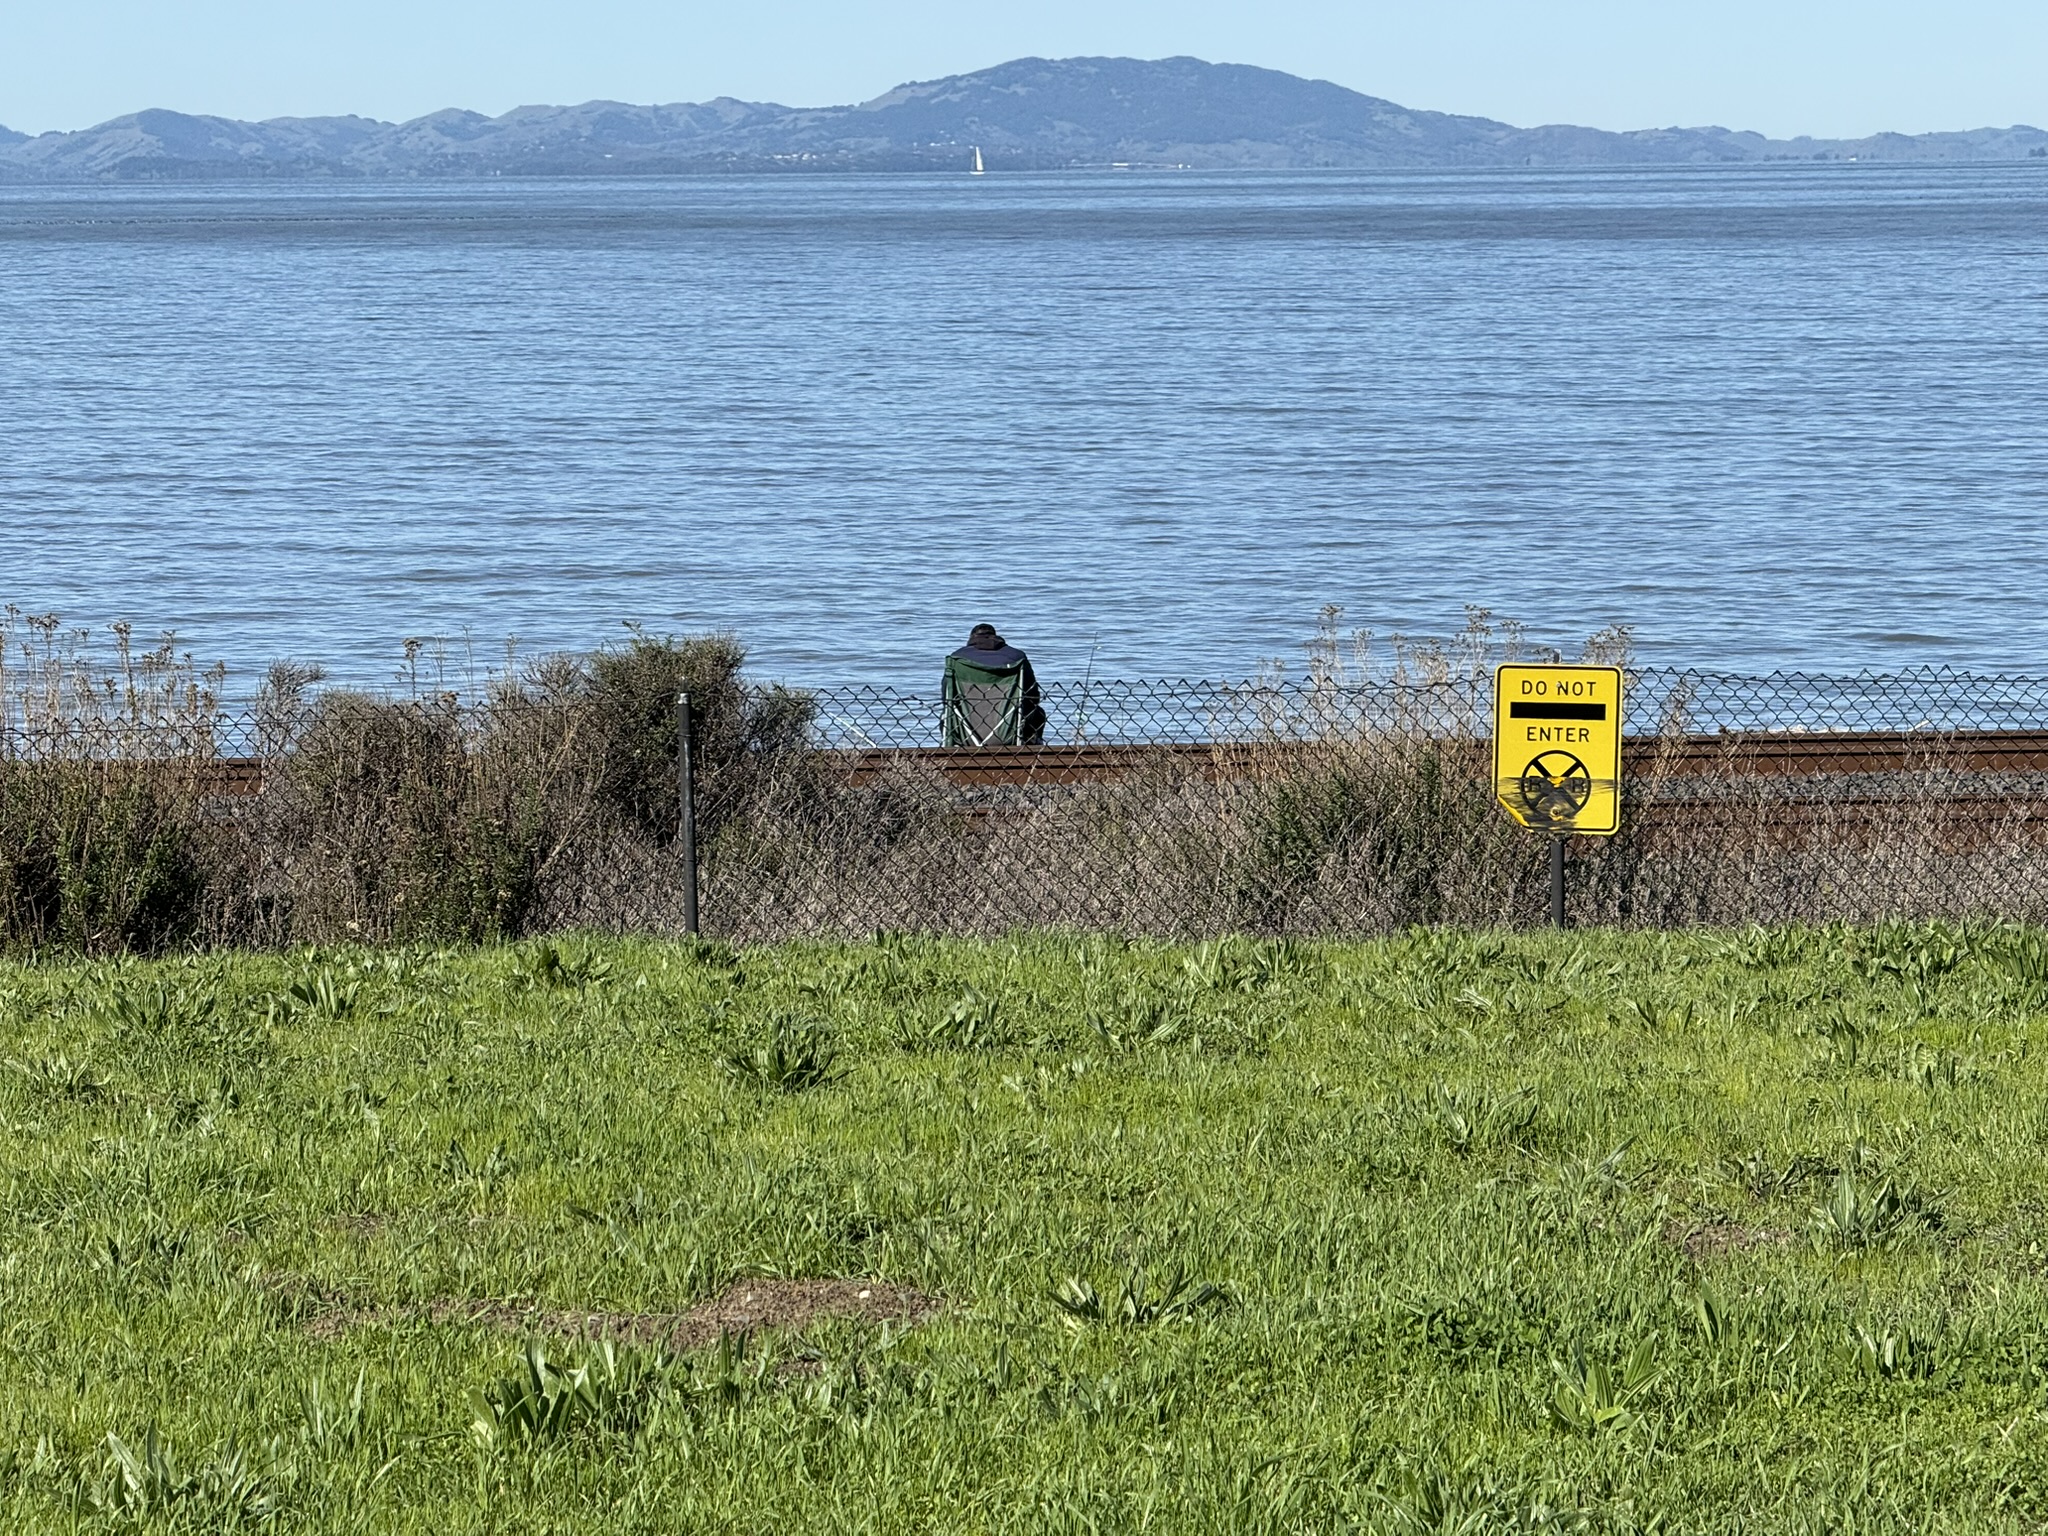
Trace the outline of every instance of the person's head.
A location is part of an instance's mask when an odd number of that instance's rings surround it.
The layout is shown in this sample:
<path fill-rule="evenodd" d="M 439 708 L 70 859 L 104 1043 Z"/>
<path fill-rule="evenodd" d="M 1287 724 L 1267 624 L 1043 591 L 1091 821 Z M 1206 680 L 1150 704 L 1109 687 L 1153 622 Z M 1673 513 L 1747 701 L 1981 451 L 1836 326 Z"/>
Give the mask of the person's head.
<path fill-rule="evenodd" d="M 987 650 L 999 650 L 1004 648 L 1005 643 L 1002 637 L 992 625 L 985 623 L 974 625 L 968 640 L 968 645 L 973 648 Z"/>

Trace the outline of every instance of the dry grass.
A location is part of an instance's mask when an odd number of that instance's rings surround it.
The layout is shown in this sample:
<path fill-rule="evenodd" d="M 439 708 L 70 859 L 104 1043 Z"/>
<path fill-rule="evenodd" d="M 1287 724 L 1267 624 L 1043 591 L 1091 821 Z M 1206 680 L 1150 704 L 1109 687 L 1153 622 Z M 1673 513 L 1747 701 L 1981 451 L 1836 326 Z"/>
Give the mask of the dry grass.
<path fill-rule="evenodd" d="M 0 944 L 98 953 L 359 940 L 479 941 L 577 929 L 679 933 L 684 879 L 675 833 L 676 694 L 687 687 L 698 708 L 699 826 L 706 931 L 746 943 L 902 929 L 965 935 L 1075 926 L 1133 935 L 1365 935 L 1427 925 L 1514 926 L 1543 919 L 1545 844 L 1511 825 L 1492 803 L 1482 739 L 1488 669 L 1521 645 L 1483 616 L 1452 646 L 1397 648 L 1390 672 L 1366 676 L 1370 655 L 1326 626 L 1305 681 L 1147 693 L 1148 724 L 1125 727 L 1115 769 L 1082 781 L 965 786 L 933 753 L 832 750 L 813 722 L 891 740 L 879 704 L 741 685 L 742 649 L 729 637 L 650 641 L 492 677 L 469 699 L 431 687 L 398 699 L 312 689 L 317 673 L 275 668 L 251 711 L 223 711 L 217 681 L 163 644 L 141 653 L 118 631 L 112 663 L 95 671 L 81 637 L 12 614 L 1 634 Z M 2048 778 L 2037 772 L 1986 778 L 1938 732 L 1879 775 L 1770 771 L 1740 735 L 1703 757 L 1692 695 L 1677 687 L 1656 705 L 1663 734 L 1639 740 L 1621 836 L 1572 843 L 1568 884 L 1573 921 L 1635 927 L 1925 917 L 2048 918 Z M 1096 689 L 1072 728 L 1096 741 L 1112 727 Z M 1588 658 L 1625 661 L 1625 636 L 1602 636 Z M 1230 740 L 1208 752 L 1183 745 L 1203 733 Z"/>

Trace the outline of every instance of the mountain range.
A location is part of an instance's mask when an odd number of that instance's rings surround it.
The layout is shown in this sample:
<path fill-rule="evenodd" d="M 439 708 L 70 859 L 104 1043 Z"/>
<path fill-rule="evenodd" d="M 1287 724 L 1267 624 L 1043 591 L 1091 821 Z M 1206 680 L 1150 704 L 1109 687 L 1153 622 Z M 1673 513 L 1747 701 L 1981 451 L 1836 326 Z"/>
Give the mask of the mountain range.
<path fill-rule="evenodd" d="M 1489 119 L 1412 109 L 1328 83 L 1259 68 L 1191 59 L 1025 58 L 977 72 L 904 85 L 860 105 L 806 109 L 730 99 L 649 107 L 613 103 L 521 107 L 497 117 L 452 108 L 398 124 L 351 116 L 240 121 L 159 110 L 136 112 L 87 129 L 30 136 L 0 128 L 0 181 L 635 175 L 768 170 L 966 170 L 977 147 L 989 170 L 1162 166 L 1200 168 L 1415 167 L 1668 164 L 1794 160 L 1983 161 L 2048 158 L 2048 132 L 2026 127 L 1837 140 L 1779 139 L 1717 127 L 1608 131 L 1564 125 L 1522 128 Z"/>

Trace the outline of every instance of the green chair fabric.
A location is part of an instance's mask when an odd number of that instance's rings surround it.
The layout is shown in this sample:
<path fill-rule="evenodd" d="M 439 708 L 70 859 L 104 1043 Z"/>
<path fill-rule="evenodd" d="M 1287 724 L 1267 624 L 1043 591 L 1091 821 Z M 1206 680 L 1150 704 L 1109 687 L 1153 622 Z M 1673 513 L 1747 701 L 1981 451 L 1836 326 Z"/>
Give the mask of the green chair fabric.
<path fill-rule="evenodd" d="M 947 746 L 1016 746 L 1020 741 L 1024 708 L 1025 676 L 1028 664 L 1021 661 L 1006 667 L 982 667 L 955 655 L 947 657 L 942 678 L 943 743 Z"/>

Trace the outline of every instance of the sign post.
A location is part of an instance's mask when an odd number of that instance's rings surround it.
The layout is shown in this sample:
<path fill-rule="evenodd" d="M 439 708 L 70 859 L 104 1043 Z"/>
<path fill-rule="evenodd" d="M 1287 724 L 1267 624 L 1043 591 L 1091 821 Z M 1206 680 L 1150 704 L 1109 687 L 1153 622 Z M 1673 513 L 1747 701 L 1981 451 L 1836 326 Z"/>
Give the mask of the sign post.
<path fill-rule="evenodd" d="M 1569 665 L 1505 664 L 1496 669 L 1493 747 L 1493 777 L 1497 801 L 1518 824 L 1550 836 L 1550 914 L 1554 925 L 1564 926 L 1564 839 L 1572 835 L 1612 836 L 1619 828 L 1622 718 L 1622 674 L 1619 668 Z"/>
<path fill-rule="evenodd" d="M 690 694 L 684 691 L 677 698 L 679 826 L 680 850 L 684 867 L 683 918 L 685 931 L 693 936 L 699 934 L 699 882 L 693 752 L 694 719 Z"/>

